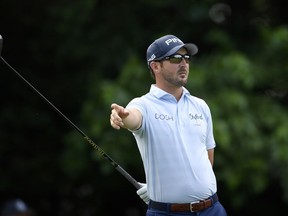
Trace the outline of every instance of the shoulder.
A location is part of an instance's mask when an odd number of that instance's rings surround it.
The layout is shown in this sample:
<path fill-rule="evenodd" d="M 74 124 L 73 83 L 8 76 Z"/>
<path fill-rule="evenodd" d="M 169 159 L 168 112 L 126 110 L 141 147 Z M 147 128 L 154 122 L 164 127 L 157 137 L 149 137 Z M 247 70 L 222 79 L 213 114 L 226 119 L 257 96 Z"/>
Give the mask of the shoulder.
<path fill-rule="evenodd" d="M 189 95 L 188 98 L 191 102 L 203 107 L 208 107 L 208 105 L 204 99 L 191 95 Z"/>
<path fill-rule="evenodd" d="M 128 103 L 127 107 L 131 107 L 130 108 L 137 106 L 135 107 L 140 106 L 144 106 L 145 102 L 145 94 L 144 96 L 138 97 L 137 97 L 133 99 Z"/>
<path fill-rule="evenodd" d="M 183 88 L 183 93 L 185 97 L 188 101 L 196 106 L 207 107 L 208 107 L 208 106 L 204 99 L 201 98 L 193 95 L 191 94 L 190 93 L 184 86 Z"/>
<path fill-rule="evenodd" d="M 146 103 L 147 103 L 145 98 L 145 94 L 144 96 L 138 97 L 137 97 L 133 99 L 127 104 L 126 108 L 131 109 L 136 109 L 140 111 L 142 115 L 145 113 L 146 107 Z"/>
<path fill-rule="evenodd" d="M 209 107 L 205 100 L 201 98 L 194 96 L 190 95 L 189 94 L 188 99 L 191 105 L 197 109 L 197 110 L 201 110 L 204 115 L 208 117 L 211 116 L 211 112 Z"/>

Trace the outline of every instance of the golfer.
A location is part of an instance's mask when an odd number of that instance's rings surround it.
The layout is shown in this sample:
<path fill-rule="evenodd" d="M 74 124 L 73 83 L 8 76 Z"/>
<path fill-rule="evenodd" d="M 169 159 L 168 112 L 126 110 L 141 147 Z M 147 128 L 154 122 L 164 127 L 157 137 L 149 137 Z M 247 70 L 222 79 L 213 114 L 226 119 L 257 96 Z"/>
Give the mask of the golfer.
<path fill-rule="evenodd" d="M 178 38 L 172 35 L 165 35 L 152 43 L 147 50 L 147 63 L 155 83 L 151 85 L 150 91 L 141 97 L 133 99 L 125 108 L 115 103 L 111 105 L 110 123 L 114 129 L 126 128 L 132 132 L 136 140 L 143 162 L 147 183 L 136 192 L 148 205 L 147 216 L 162 216 L 167 215 L 171 216 L 186 215 L 217 216 L 227 216 L 226 211 L 218 200 L 216 179 L 213 168 L 215 142 L 213 134 L 212 119 L 209 107 L 204 100 L 191 95 L 188 90 L 184 87 L 187 82 L 189 73 L 189 59 L 198 52 L 197 46 L 191 43 L 185 44 Z"/>

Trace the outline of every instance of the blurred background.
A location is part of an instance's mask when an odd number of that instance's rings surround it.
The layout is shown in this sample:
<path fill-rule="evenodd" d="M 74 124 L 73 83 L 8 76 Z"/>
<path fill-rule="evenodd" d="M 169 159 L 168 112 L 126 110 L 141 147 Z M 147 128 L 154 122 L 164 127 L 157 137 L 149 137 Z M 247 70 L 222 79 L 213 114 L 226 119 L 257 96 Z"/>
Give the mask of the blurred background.
<path fill-rule="evenodd" d="M 153 82 L 146 64 L 146 49 L 153 40 L 165 34 L 174 34 L 184 41 L 197 44 L 199 51 L 190 64 L 190 77 L 187 86 L 191 94 L 203 98 L 209 105 L 213 116 L 215 137 L 217 144 L 214 169 L 218 180 L 218 194 L 229 215 L 233 216 L 263 214 L 281 215 L 288 210 L 288 110 L 288 17 L 287 13 L 288 1 L 280 0 L 244 0 L 240 1 L 194 0 L 83 0 L 79 1 L 57 0 L 34 0 L 28 1 L 0 0 L 0 33 L 4 39 L 2 57 L 17 70 L 96 143 L 139 182 L 145 182 L 141 159 L 132 134 L 126 130 L 115 131 L 109 125 L 110 104 L 114 102 L 125 105 L 133 98 L 146 93 Z M 145 216 L 146 205 L 138 196 L 134 187 L 68 124 L 38 96 L 14 73 L 1 63 L 0 72 L 0 202 L 15 198 L 23 199 L 39 216 L 93 216 L 98 215 Z"/>

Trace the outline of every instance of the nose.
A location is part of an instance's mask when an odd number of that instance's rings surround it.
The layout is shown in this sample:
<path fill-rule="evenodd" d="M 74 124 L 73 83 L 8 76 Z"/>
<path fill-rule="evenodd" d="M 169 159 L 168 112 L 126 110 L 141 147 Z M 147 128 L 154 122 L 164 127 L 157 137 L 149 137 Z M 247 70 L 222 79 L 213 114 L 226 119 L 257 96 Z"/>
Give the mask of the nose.
<path fill-rule="evenodd" d="M 184 61 L 184 64 L 189 64 L 189 61 L 187 60 L 182 56 L 180 64 L 183 64 Z"/>

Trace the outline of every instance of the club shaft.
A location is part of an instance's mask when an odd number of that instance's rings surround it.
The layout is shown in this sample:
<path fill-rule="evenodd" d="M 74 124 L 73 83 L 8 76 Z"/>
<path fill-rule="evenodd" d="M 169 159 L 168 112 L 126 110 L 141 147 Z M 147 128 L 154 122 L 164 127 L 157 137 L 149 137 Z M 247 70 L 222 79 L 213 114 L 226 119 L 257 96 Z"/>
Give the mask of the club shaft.
<path fill-rule="evenodd" d="M 6 63 L 5 59 L 0 56 L 2 62 L 4 63 L 22 79 L 31 89 L 35 92 L 51 107 L 64 119 L 76 130 L 80 133 L 87 142 L 92 145 L 92 147 L 98 151 L 101 155 L 109 161 L 111 165 L 113 165 L 116 170 L 120 173 L 131 183 L 138 189 L 141 187 L 139 183 L 126 171 L 118 164 L 108 155 L 92 140 L 78 127 L 67 117 L 54 105 L 40 92 L 29 82 L 19 73 L 7 62 Z"/>

